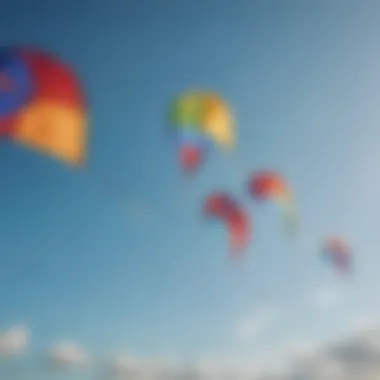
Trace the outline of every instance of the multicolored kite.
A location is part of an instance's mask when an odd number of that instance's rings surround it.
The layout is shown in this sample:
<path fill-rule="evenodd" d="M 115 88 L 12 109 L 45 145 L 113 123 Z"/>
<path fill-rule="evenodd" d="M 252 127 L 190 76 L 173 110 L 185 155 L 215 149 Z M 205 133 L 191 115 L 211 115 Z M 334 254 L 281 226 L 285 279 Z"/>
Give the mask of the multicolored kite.
<path fill-rule="evenodd" d="M 324 242 L 322 246 L 322 254 L 324 259 L 331 263 L 338 272 L 345 274 L 351 273 L 352 265 L 352 254 L 351 249 L 346 241 L 341 238 L 334 236 L 329 236 Z"/>
<path fill-rule="evenodd" d="M 235 142 L 235 128 L 234 123 L 230 109 L 221 97 L 212 92 L 196 91 L 188 91 L 175 98 L 170 107 L 170 120 L 174 137 L 178 150 L 178 156 L 181 167 L 185 171 L 195 171 L 204 160 L 210 147 L 214 144 L 218 145 L 226 149 L 233 149 Z"/>
<path fill-rule="evenodd" d="M 70 165 L 78 166 L 82 164 L 85 158 L 85 150 L 87 122 L 86 108 L 81 87 L 74 73 L 67 66 L 51 55 L 31 48 L 12 46 L 0 49 L 0 136 L 8 137 L 18 144 L 55 158 Z"/>
<path fill-rule="evenodd" d="M 284 225 L 287 230 L 292 230 L 296 227 L 298 218 L 296 209 L 291 191 L 285 180 L 276 172 L 267 170 L 255 172 L 249 176 L 247 183 L 248 191 L 251 197 L 260 201 L 272 201 L 281 209 Z"/>

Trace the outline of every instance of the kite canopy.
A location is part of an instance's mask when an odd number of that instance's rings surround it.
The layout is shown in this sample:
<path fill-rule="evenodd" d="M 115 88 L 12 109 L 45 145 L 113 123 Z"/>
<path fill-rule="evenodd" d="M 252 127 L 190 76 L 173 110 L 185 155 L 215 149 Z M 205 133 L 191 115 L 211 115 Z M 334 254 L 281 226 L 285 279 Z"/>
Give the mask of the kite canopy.
<path fill-rule="evenodd" d="M 266 170 L 262 171 L 254 172 L 250 175 L 248 182 L 248 190 L 251 196 L 257 199 L 266 200 L 280 197 L 284 195 L 287 191 L 287 187 L 285 182 L 282 177 L 278 174 L 272 171 Z"/>
<path fill-rule="evenodd" d="M 275 203 L 281 211 L 283 221 L 286 229 L 294 230 L 294 228 L 297 224 L 297 218 L 298 220 L 296 209 L 291 191 L 285 180 L 276 172 L 267 170 L 254 172 L 248 177 L 247 184 L 248 192 L 251 197 L 259 201 L 270 201 Z"/>
<path fill-rule="evenodd" d="M 171 105 L 169 117 L 179 153 L 183 146 L 198 151 L 199 158 L 205 158 L 209 148 L 213 143 L 223 148 L 230 149 L 234 146 L 235 138 L 235 129 L 233 120 L 229 109 L 225 102 L 217 95 L 211 92 L 193 91 L 188 91 L 175 98 Z M 200 165 L 202 160 L 195 160 L 192 168 L 195 169 Z"/>
<path fill-rule="evenodd" d="M 203 206 L 203 211 L 206 217 L 211 218 L 216 218 L 224 222 L 228 232 L 229 236 L 231 252 L 234 254 L 242 252 L 246 247 L 249 241 L 251 233 L 251 223 L 249 217 L 238 203 L 230 196 L 226 193 L 220 192 L 215 192 L 206 197 Z"/>
<path fill-rule="evenodd" d="M 217 217 L 227 217 L 238 208 L 238 204 L 228 193 L 222 192 L 214 192 L 207 197 L 204 203 L 204 213 Z"/>
<path fill-rule="evenodd" d="M 235 127 L 231 112 L 224 100 L 217 94 L 211 92 L 195 91 L 188 91 L 178 96 L 172 103 L 170 111 L 170 119 L 175 128 L 182 129 L 192 129 L 208 137 L 216 143 L 225 148 L 232 148 L 235 141 Z"/>
<path fill-rule="evenodd" d="M 51 55 L 35 49 L 20 47 L 7 47 L 0 50 L 0 133 L 12 139 L 16 143 L 40 153 L 48 155 L 70 165 L 81 165 L 85 158 L 85 150 L 87 123 L 87 116 L 83 93 L 78 80 L 70 68 Z"/>
<path fill-rule="evenodd" d="M 326 238 L 322 246 L 322 254 L 323 258 L 330 262 L 338 272 L 347 273 L 351 271 L 352 265 L 352 255 L 351 250 L 347 242 L 341 238 L 333 236 Z"/>

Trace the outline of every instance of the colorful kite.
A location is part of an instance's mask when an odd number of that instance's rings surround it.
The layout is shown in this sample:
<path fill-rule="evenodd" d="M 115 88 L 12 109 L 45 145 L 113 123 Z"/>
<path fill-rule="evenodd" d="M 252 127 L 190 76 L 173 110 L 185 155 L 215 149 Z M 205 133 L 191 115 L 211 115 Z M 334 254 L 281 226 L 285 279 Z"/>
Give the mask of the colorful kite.
<path fill-rule="evenodd" d="M 324 242 L 322 248 L 322 254 L 324 259 L 331 263 L 338 272 L 346 274 L 351 272 L 352 266 L 352 256 L 351 249 L 346 241 L 338 237 L 333 236 L 327 238 Z"/>
<path fill-rule="evenodd" d="M 251 197 L 260 201 L 272 201 L 279 207 L 282 212 L 284 227 L 288 230 L 294 230 L 297 224 L 297 213 L 292 194 L 289 187 L 283 178 L 278 174 L 272 171 L 258 171 L 260 172 L 255 172 L 250 175 L 247 182 L 248 191 Z"/>
<path fill-rule="evenodd" d="M 0 135 L 9 138 L 20 145 L 55 158 L 70 165 L 81 165 L 85 158 L 85 150 L 87 123 L 86 107 L 81 87 L 74 73 L 64 64 L 52 56 L 35 49 L 13 46 L 0 49 Z"/>
<path fill-rule="evenodd" d="M 228 193 L 218 192 L 209 195 L 206 199 L 203 206 L 203 211 L 206 217 L 216 218 L 222 220 L 225 224 L 229 235 L 231 254 L 241 253 L 245 249 L 250 239 L 251 233 L 251 222 L 248 216 L 242 208 Z"/>
<path fill-rule="evenodd" d="M 170 121 L 172 125 L 172 130 L 178 151 L 178 158 L 181 166 L 184 171 L 195 171 L 204 160 L 210 147 L 214 144 L 218 145 L 226 149 L 232 149 L 235 143 L 235 130 L 234 123 L 230 109 L 222 99 L 217 95 L 210 92 L 194 91 L 190 91 L 182 94 L 173 101 L 170 108 Z"/>

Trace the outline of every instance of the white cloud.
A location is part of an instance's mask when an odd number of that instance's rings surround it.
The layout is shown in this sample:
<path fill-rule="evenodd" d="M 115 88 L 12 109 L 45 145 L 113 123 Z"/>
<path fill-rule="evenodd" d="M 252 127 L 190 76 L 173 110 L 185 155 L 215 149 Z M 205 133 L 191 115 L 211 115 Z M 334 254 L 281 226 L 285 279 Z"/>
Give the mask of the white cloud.
<path fill-rule="evenodd" d="M 377 322 L 378 318 L 374 315 L 370 314 L 364 314 L 364 313 L 358 316 L 357 316 L 352 320 L 350 322 L 347 327 L 347 329 L 349 332 L 351 331 L 355 333 L 361 333 L 361 332 L 370 330 L 374 328 L 375 330 L 377 327 Z"/>
<path fill-rule="evenodd" d="M 107 373 L 109 378 L 113 380 L 126 380 L 132 378 L 138 380 L 163 380 L 171 376 L 176 377 L 180 368 L 177 364 L 165 359 L 155 358 L 140 358 L 129 355 L 117 355 L 109 361 Z"/>
<path fill-rule="evenodd" d="M 280 355 L 284 357 L 288 361 L 303 361 L 313 356 L 315 349 L 315 347 L 309 342 L 305 340 L 299 339 L 298 340 L 294 339 L 286 345 L 284 347 Z"/>
<path fill-rule="evenodd" d="M 359 379 L 364 380 L 378 380 L 380 376 L 380 331 L 376 335 L 372 329 L 364 332 L 354 334 L 350 337 L 343 339 L 316 350 L 300 360 L 294 361 L 291 376 L 279 378 L 281 380 L 295 380 L 299 379 L 308 380 L 355 380 Z"/>
<path fill-rule="evenodd" d="M 20 326 L 14 326 L 4 332 L 0 333 L 0 355 L 4 356 L 11 355 L 16 355 L 21 353 L 25 350 L 29 343 L 29 334 L 28 330 L 24 327 Z"/>
<path fill-rule="evenodd" d="M 108 362 L 106 377 L 101 379 L 113 380 L 239 380 L 380 380 L 380 328 L 376 328 L 371 318 L 371 323 L 366 325 L 350 334 L 334 342 L 317 347 L 309 345 L 307 341 L 300 340 L 288 344 L 279 350 L 273 350 L 271 360 L 267 361 L 262 358 L 258 357 L 240 361 L 231 357 L 204 357 L 189 363 L 181 363 L 159 358 L 144 358 L 127 355 L 116 356 Z M 68 342 L 57 344 L 49 353 L 50 362 L 60 367 L 79 366 L 88 363 L 87 354 L 74 343 Z M 0 345 L 3 354 L 20 353 L 28 344 L 28 335 L 26 329 L 19 327 L 14 327 L 1 334 Z M 250 336 L 256 334 L 274 318 L 273 311 L 264 310 L 256 314 L 256 323 L 248 323 L 242 331 Z M 275 366 L 285 358 L 287 366 Z"/>
<path fill-rule="evenodd" d="M 136 358 L 124 355 L 122 356 L 118 356 L 109 361 L 108 367 L 110 376 L 112 376 L 116 378 L 120 378 L 130 376 L 140 371 L 143 367 L 142 361 Z"/>
<path fill-rule="evenodd" d="M 48 357 L 49 363 L 56 367 L 62 368 L 73 367 L 80 367 L 87 364 L 88 359 L 86 354 L 84 350 L 79 347 L 76 343 L 72 342 L 61 342 L 52 348 L 48 353 Z"/>
<path fill-rule="evenodd" d="M 197 370 L 197 372 L 201 379 L 214 380 L 223 380 L 234 379 L 239 380 L 252 379 L 252 374 L 254 374 L 259 370 L 253 360 L 248 362 L 243 360 L 234 359 L 230 357 L 221 357 L 207 358 L 205 357 L 198 360 L 194 366 Z"/>
<path fill-rule="evenodd" d="M 239 321 L 238 322 L 235 328 L 235 333 L 239 340 L 244 341 L 249 341 L 257 337 L 266 331 L 268 327 L 272 324 L 275 319 L 276 315 L 272 309 L 261 309 L 256 314 L 251 317 L 244 318 Z"/>
<path fill-rule="evenodd" d="M 174 363 L 169 361 L 146 358 L 145 359 L 128 356 L 114 358 L 109 364 L 107 375 L 107 380 L 127 380 L 131 379 L 136 380 L 232 380 L 252 380 L 252 373 L 255 373 L 251 364 L 250 365 L 223 360 L 210 360 L 204 359 L 195 361 L 191 363 Z"/>
<path fill-rule="evenodd" d="M 135 380 L 247 380 L 369 380 L 379 380 L 380 376 L 380 328 L 376 334 L 372 328 L 371 330 L 350 336 L 318 348 L 313 348 L 305 344 L 300 344 L 298 355 L 288 357 L 289 367 L 275 371 L 274 366 L 270 366 L 266 369 L 259 369 L 253 359 L 247 363 L 234 362 L 221 359 L 212 361 L 204 359 L 187 366 L 178 367 L 161 367 L 161 371 L 155 371 L 149 360 L 139 361 L 127 361 L 127 368 L 152 369 L 151 371 L 129 372 L 129 376 Z M 120 377 L 116 380 L 128 379 L 126 372 L 124 377 Z M 136 366 L 136 362 L 141 363 Z"/>

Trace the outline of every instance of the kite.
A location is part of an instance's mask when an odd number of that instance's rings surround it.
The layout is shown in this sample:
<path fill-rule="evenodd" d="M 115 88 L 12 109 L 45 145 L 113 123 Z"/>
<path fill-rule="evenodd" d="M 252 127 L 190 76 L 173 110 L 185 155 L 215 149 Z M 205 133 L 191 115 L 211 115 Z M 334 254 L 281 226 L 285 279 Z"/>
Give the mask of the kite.
<path fill-rule="evenodd" d="M 265 171 L 253 172 L 249 177 L 247 182 L 248 192 L 253 199 L 260 201 L 270 201 L 275 203 L 281 211 L 284 224 L 284 227 L 289 231 L 294 230 L 297 224 L 297 218 L 298 220 L 296 209 L 291 191 L 284 179 L 278 174 L 272 171 L 266 170 Z"/>
<path fill-rule="evenodd" d="M 338 272 L 347 274 L 351 271 L 352 265 L 352 256 L 351 249 L 346 241 L 338 237 L 332 236 L 325 239 L 322 248 L 322 255 L 324 259 L 331 263 Z"/>
<path fill-rule="evenodd" d="M 195 171 L 204 160 L 211 146 L 217 145 L 227 150 L 231 150 L 234 146 L 235 142 L 235 126 L 231 111 L 226 103 L 216 94 L 211 92 L 195 91 L 188 91 L 176 97 L 171 105 L 169 118 L 172 127 L 171 131 L 174 137 L 178 151 L 178 157 L 181 168 L 186 172 Z"/>
<path fill-rule="evenodd" d="M 0 137 L 8 138 L 18 144 L 32 150 L 46 155 L 72 166 L 81 166 L 85 159 L 87 123 L 87 115 L 85 102 L 80 83 L 71 69 L 52 55 L 33 48 L 11 46 L 0 49 Z"/>
<path fill-rule="evenodd" d="M 203 205 L 203 211 L 206 217 L 219 219 L 225 223 L 229 236 L 231 254 L 241 253 L 245 249 L 250 239 L 251 233 L 251 223 L 248 216 L 240 205 L 229 195 L 223 192 L 217 192 L 209 195 L 206 198 Z"/>

